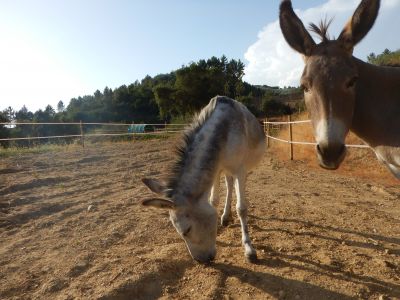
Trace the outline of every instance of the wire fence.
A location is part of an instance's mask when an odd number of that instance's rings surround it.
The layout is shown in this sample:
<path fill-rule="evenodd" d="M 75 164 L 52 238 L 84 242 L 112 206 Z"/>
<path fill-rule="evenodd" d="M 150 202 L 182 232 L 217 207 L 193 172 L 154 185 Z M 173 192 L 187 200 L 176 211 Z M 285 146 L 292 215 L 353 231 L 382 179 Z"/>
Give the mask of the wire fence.
<path fill-rule="evenodd" d="M 30 136 L 20 137 L 0 138 L 0 142 L 4 142 L 40 140 L 46 140 L 68 138 L 80 138 L 83 148 L 85 138 L 100 137 L 114 137 L 152 135 L 156 135 L 174 133 L 183 131 L 188 124 L 178 124 L 156 123 L 137 124 L 113 123 L 87 122 L 4 122 L 0 124 L 9 128 L 14 128 L 18 126 L 53 126 L 58 125 L 76 127 L 74 130 L 79 132 L 79 134 L 50 135 L 48 136 Z M 136 128 L 141 128 L 143 132 L 136 131 L 133 129 L 133 132 L 128 132 L 128 129 L 133 126 Z M 94 128 L 100 126 L 102 128 Z M 149 130 L 145 128 L 152 128 Z"/>
<path fill-rule="evenodd" d="M 289 144 L 289 155 L 291 160 L 293 160 L 293 145 L 297 145 L 316 146 L 317 144 L 316 142 L 302 141 L 293 141 L 293 132 L 292 126 L 298 124 L 311 124 L 311 120 L 305 120 L 291 121 L 291 115 L 287 116 L 287 121 L 272 121 L 265 119 L 263 123 L 266 136 L 267 148 L 270 144 L 270 140 L 274 140 L 280 142 Z M 283 132 L 282 127 L 287 125 L 288 136 L 288 140 L 271 135 L 278 132 L 281 136 Z M 369 149 L 370 147 L 365 144 L 346 144 L 346 147 L 352 148 L 356 148 Z"/>
<path fill-rule="evenodd" d="M 10 128 L 18 126 L 37 126 L 41 125 L 48 126 L 54 126 L 58 125 L 69 126 L 76 126 L 75 130 L 80 133 L 74 134 L 39 136 L 31 136 L 7 138 L 0 138 L 0 142 L 24 141 L 39 140 L 63 139 L 73 138 L 80 139 L 82 145 L 84 148 L 84 142 L 86 138 L 103 137 L 114 137 L 168 134 L 180 132 L 190 124 L 178 124 L 156 123 L 137 124 L 89 122 L 43 122 L 39 123 L 35 122 L 8 122 L 4 123 L 0 123 L 0 125 L 6 126 Z M 286 121 L 274 121 L 267 119 L 263 120 L 264 129 L 267 139 L 267 146 L 269 146 L 271 140 L 283 143 L 287 143 L 289 146 L 290 159 L 293 159 L 293 145 L 298 145 L 315 146 L 316 142 L 304 141 L 297 141 L 293 140 L 292 126 L 298 124 L 310 124 L 311 120 L 302 120 L 292 121 L 289 114 Z M 143 130 L 143 132 L 128 132 L 129 126 L 133 126 L 146 128 L 151 127 L 150 131 Z M 347 147 L 354 148 L 369 148 L 369 146 L 361 144 L 348 144 Z M 281 138 L 287 125 L 288 139 Z M 99 125 L 101 128 L 96 129 Z"/>

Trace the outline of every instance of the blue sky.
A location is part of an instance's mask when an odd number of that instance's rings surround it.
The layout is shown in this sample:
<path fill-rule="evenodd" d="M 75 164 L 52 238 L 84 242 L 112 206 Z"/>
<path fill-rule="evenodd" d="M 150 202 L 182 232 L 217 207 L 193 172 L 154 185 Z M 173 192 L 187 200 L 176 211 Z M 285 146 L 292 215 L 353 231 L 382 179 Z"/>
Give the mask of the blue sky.
<path fill-rule="evenodd" d="M 0 109 L 10 106 L 18 110 L 24 104 L 33 111 L 51 104 L 54 108 L 59 100 L 67 104 L 71 98 L 93 93 L 97 89 L 103 90 L 105 86 L 113 88 L 139 80 L 148 74 L 152 76 L 172 71 L 189 62 L 224 54 L 229 58 L 240 59 L 247 65 L 245 79 L 251 83 L 277 85 L 295 84 L 297 73 L 292 71 L 300 66 L 298 55 L 290 50 L 282 51 L 276 47 L 282 41 L 277 23 L 279 0 L 256 0 L 252 1 L 226 0 L 186 0 L 152 1 L 56 0 L 14 1 L 0 0 L 0 35 L 2 42 L 0 49 Z M 322 16 L 323 8 L 333 10 L 340 27 L 344 25 L 340 22 L 351 16 L 359 1 L 353 0 L 294 0 L 293 5 L 306 19 L 310 18 L 317 22 Z M 386 34 L 379 34 L 379 25 L 376 37 L 372 36 L 368 48 L 360 54 L 363 60 L 370 51 L 380 52 L 387 47 L 393 50 L 400 48 L 400 38 L 384 38 Z M 400 28 L 396 16 L 400 15 L 400 0 L 383 0 L 389 4 L 385 19 L 396 23 L 396 28 Z M 345 2 L 348 7 L 344 10 L 340 9 Z M 289 55 L 293 60 L 285 60 Z"/>

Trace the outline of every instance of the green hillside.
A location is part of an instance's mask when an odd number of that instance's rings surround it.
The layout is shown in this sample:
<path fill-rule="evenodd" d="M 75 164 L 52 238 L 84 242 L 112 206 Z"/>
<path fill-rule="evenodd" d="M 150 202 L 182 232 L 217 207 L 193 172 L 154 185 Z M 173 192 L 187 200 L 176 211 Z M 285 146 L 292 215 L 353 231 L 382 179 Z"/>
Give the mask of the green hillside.
<path fill-rule="evenodd" d="M 289 106 L 286 100 L 290 100 L 292 92 L 298 93 L 298 89 L 289 87 L 282 89 L 276 87 L 260 86 L 255 86 L 243 81 L 244 65 L 240 60 L 228 59 L 223 55 L 221 58 L 213 57 L 209 59 L 191 63 L 167 74 L 160 74 L 153 77 L 147 76 L 140 81 L 136 81 L 128 85 L 123 85 L 114 89 L 106 87 L 102 91 L 98 90 L 91 95 L 80 96 L 72 99 L 66 107 L 60 100 L 56 109 L 49 105 L 45 109 L 34 112 L 29 111 L 25 106 L 17 111 L 10 107 L 0 112 L 0 122 L 97 122 L 144 123 L 185 122 L 191 119 L 192 115 L 208 103 L 211 98 L 217 95 L 225 95 L 241 102 L 247 106 L 256 116 L 260 118 L 285 114 L 290 114 L 294 108 L 293 104 Z M 31 126 L 19 126 L 12 128 L 0 125 L 0 138 L 78 134 L 77 128 L 73 129 L 67 126 L 47 126 L 43 125 Z M 0 145 L 6 146 L 9 144 L 4 142 Z"/>
<path fill-rule="evenodd" d="M 371 53 L 367 58 L 369 63 L 382 66 L 389 66 L 400 67 L 400 49 L 392 52 L 388 49 L 385 49 L 381 54 L 377 55 L 374 54 L 376 53 Z"/>

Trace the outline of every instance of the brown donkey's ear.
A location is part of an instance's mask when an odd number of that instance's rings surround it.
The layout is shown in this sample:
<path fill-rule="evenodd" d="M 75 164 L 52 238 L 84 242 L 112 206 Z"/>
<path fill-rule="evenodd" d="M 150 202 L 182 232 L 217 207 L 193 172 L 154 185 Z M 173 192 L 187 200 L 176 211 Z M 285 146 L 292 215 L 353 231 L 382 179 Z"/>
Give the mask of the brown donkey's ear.
<path fill-rule="evenodd" d="M 310 56 L 315 43 L 311 36 L 304 26 L 302 22 L 294 12 L 290 0 L 283 0 L 280 5 L 280 13 L 279 18 L 281 30 L 286 40 L 291 47 L 295 50 L 306 56 Z"/>
<path fill-rule="evenodd" d="M 344 45 L 345 49 L 352 53 L 354 46 L 363 39 L 368 32 L 372 27 L 377 17 L 380 5 L 380 0 L 363 0 L 359 5 L 355 11 L 351 19 L 349 20 L 339 36 L 338 41 L 341 41 Z"/>
<path fill-rule="evenodd" d="M 169 210 L 175 209 L 175 205 L 173 201 L 165 199 L 159 198 L 150 198 L 152 199 L 148 199 L 142 200 L 141 204 L 144 206 L 148 206 L 153 207 L 160 209 L 171 209 Z"/>

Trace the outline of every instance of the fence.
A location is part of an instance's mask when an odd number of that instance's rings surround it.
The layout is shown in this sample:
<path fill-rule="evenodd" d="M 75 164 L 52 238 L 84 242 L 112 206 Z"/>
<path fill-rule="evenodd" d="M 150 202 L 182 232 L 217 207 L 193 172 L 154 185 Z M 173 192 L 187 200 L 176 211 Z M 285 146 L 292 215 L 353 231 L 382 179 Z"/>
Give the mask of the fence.
<path fill-rule="evenodd" d="M 290 160 L 293 160 L 293 145 L 308 145 L 315 146 L 318 144 L 314 142 L 300 141 L 293 141 L 292 125 L 297 124 L 311 123 L 311 120 L 307 120 L 291 121 L 291 115 L 287 116 L 287 121 L 270 121 L 266 118 L 263 123 L 264 125 L 264 129 L 266 136 L 266 143 L 268 148 L 270 144 L 270 140 L 273 140 L 284 143 L 287 143 L 289 147 L 289 154 Z M 288 140 L 272 136 L 271 132 L 276 131 L 282 132 L 281 128 L 282 124 L 288 126 Z M 355 148 L 371 148 L 367 145 L 362 145 L 346 144 L 346 147 Z"/>
<path fill-rule="evenodd" d="M 81 122 L 44 122 L 40 123 L 32 122 L 8 122 L 4 123 L 0 123 L 0 125 L 12 127 L 19 126 L 35 126 L 39 125 L 52 126 L 60 125 L 67 126 L 77 126 L 79 129 L 79 134 L 40 136 L 34 136 L 10 138 L 1 138 L 0 142 L 5 141 L 41 140 L 48 139 L 73 138 L 80 138 L 82 146 L 84 148 L 86 138 L 99 137 L 133 136 L 147 135 L 152 134 L 165 134 L 178 132 L 182 131 L 187 124 L 132 124 L 115 123 Z M 98 132 L 98 130 L 92 129 L 89 133 L 85 132 L 85 127 L 89 126 L 116 127 L 122 127 L 122 130 L 108 130 L 105 132 Z M 145 128 L 147 126 L 151 126 L 155 130 L 148 132 L 128 132 L 128 127 L 133 125 L 137 126 L 141 125 Z"/>
<path fill-rule="evenodd" d="M 9 123 L 0 123 L 0 125 L 11 126 L 25 126 L 46 125 L 53 126 L 57 125 L 78 126 L 79 130 L 79 134 L 45 136 L 33 136 L 13 138 L 1 138 L 0 142 L 4 141 L 35 140 L 69 138 L 79 138 L 83 147 L 85 143 L 86 138 L 99 137 L 136 136 L 154 134 L 159 134 L 174 133 L 182 131 L 187 124 L 126 124 L 118 123 L 80 122 L 65 122 L 53 123 L 49 122 L 45 123 L 21 122 L 14 123 L 7 122 Z M 291 115 L 287 116 L 287 121 L 272 121 L 265 119 L 263 123 L 266 136 L 267 147 L 269 148 L 270 140 L 274 140 L 280 142 L 288 144 L 289 154 L 290 159 L 293 160 L 293 145 L 310 145 L 315 146 L 316 142 L 298 141 L 293 141 L 292 125 L 299 124 L 310 123 L 310 120 L 291 121 Z M 85 133 L 85 127 L 89 126 L 115 127 L 124 127 L 123 132 L 119 131 L 96 132 L 96 130 L 93 130 L 89 133 Z M 152 126 L 156 130 L 149 132 L 128 132 L 128 127 L 133 125 Z M 283 139 L 272 135 L 273 132 L 282 132 L 282 126 L 286 126 L 288 126 L 288 140 Z M 370 148 L 366 145 L 355 145 L 351 144 L 345 146 L 356 148 Z"/>

